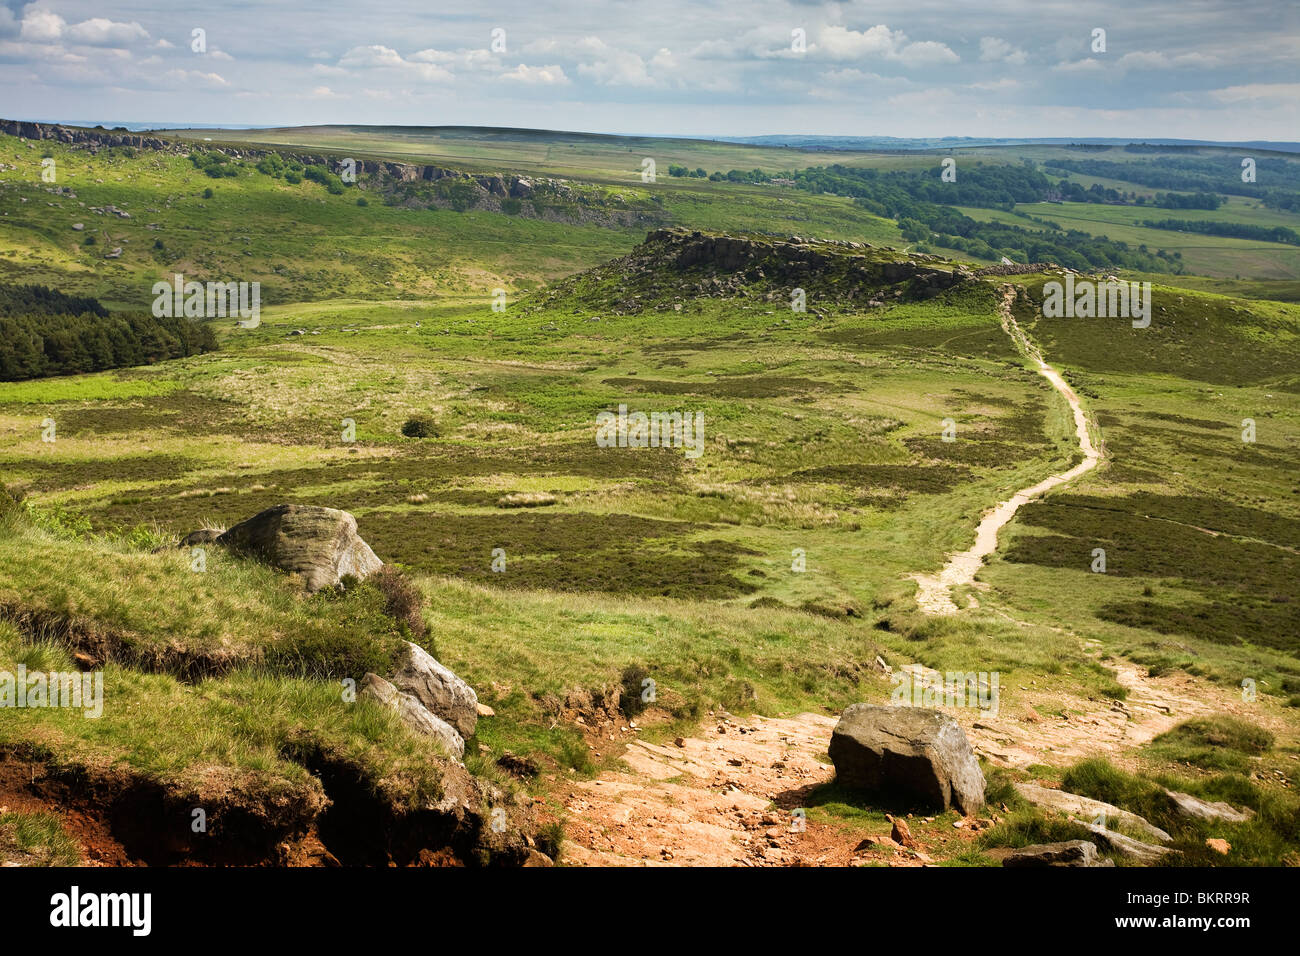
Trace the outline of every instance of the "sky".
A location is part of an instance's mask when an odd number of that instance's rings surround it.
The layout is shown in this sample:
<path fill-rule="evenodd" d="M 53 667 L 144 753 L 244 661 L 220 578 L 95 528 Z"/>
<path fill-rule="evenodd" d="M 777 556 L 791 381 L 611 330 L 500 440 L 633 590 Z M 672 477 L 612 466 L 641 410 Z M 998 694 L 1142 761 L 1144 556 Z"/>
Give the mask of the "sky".
<path fill-rule="evenodd" d="M 851 136 L 1106 137 L 1295 141 L 1300 137 L 1300 3 L 1295 0 L 907 0 L 903 2 L 818 3 L 801 0 L 585 0 L 501 0 L 456 4 L 425 0 L 212 0 L 0 0 L 0 117 L 46 121 L 267 126 L 342 124 L 508 126 L 629 134 L 712 136 L 803 134 Z"/>

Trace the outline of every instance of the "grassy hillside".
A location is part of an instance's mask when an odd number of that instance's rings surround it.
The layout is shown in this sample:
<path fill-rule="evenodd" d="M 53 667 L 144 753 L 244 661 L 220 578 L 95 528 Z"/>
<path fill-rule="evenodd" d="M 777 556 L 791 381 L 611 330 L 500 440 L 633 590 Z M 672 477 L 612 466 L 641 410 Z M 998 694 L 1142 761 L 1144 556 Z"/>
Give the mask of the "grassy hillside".
<path fill-rule="evenodd" d="M 375 192 L 284 181 L 249 170 L 213 179 L 178 154 L 49 148 L 74 199 L 35 177 L 46 145 L 6 140 L 0 155 L 19 168 L 0 188 L 0 278 L 23 277 L 120 306 L 147 307 L 153 282 L 175 271 L 264 282 L 261 325 L 211 322 L 221 350 L 138 368 L 0 385 L 0 668 L 73 669 L 79 655 L 99 655 L 112 708 L 100 722 L 66 712 L 0 712 L 0 748 L 54 800 L 82 800 L 89 779 L 120 818 L 154 810 L 179 831 L 170 845 L 117 826 L 124 851 L 152 862 L 285 862 L 284 858 L 411 862 L 435 832 L 466 862 L 517 861 L 524 833 L 551 854 L 562 787 L 612 765 L 618 751 L 574 718 L 612 709 L 657 742 L 690 732 L 711 712 L 825 712 L 890 696 L 881 664 L 1000 673 L 1007 726 L 1069 721 L 1123 708 L 1122 667 L 1187 680 L 1205 700 L 1233 700 L 1249 678 L 1260 693 L 1233 713 L 1273 736 L 1210 759 L 1223 728 L 1195 726 L 1115 752 L 1116 771 L 1042 753 L 1043 765 L 989 776 L 1003 822 L 956 862 L 989 863 L 992 849 L 1054 835 L 1053 824 L 1006 792 L 1009 779 L 1061 780 L 1149 811 L 1152 779 L 1260 809 L 1260 820 L 1232 834 L 1236 857 L 1206 857 L 1200 828 L 1179 831 L 1187 863 L 1280 863 L 1300 845 L 1290 784 L 1298 740 L 1295 551 L 1300 545 L 1300 307 L 1267 299 L 1268 281 L 1251 279 L 1248 300 L 1209 280 L 1157 278 L 1152 327 L 1136 331 L 1126 320 L 1042 319 L 1038 304 L 1046 274 L 974 278 L 953 263 L 907 253 L 897 227 L 842 198 L 777 187 L 683 179 L 636 186 L 670 223 L 719 228 L 771 249 L 741 263 L 682 261 L 632 227 L 387 205 Z M 428 650 L 472 684 L 496 715 L 482 718 L 462 770 L 378 709 L 345 701 L 340 682 L 383 667 L 405 632 L 374 587 L 302 597 L 281 574 L 219 553 L 196 574 L 174 540 L 197 527 L 225 527 L 281 501 L 346 508 L 381 558 L 402 568 L 423 595 Z M 970 545 L 981 513 L 1080 458 L 1068 407 L 1016 350 L 997 315 L 1004 282 L 1020 286 L 1015 316 L 1082 396 L 1107 453 L 1100 469 L 1022 510 L 972 591 L 981 606 L 945 619 L 920 613 L 913 578 Z M 702 450 L 599 447 L 596 416 L 622 405 L 643 412 L 702 413 Z M 65 859 L 45 817 L 0 818 L 0 853 Z M 813 804 L 848 830 L 878 821 L 836 792 Z M 540 774 L 513 784 L 495 764 L 506 750 L 538 761 Z M 210 845 L 190 838 L 186 814 L 198 805 L 222 823 Z M 649 675 L 660 691 L 644 714 L 623 701 Z M 499 841 L 482 823 L 497 805 L 520 814 Z M 375 142 L 375 152 L 413 156 L 428 140 Z M 464 797 L 471 810 L 448 820 L 444 799 Z M 764 232 L 838 241 L 775 244 Z M 790 309 L 794 281 L 807 293 L 807 311 Z M 1107 573 L 1090 570 L 1096 547 L 1107 550 Z M 509 135 L 487 159 L 516 155 Z M 1255 420 L 1255 442 L 1241 442 L 1242 419 Z"/>

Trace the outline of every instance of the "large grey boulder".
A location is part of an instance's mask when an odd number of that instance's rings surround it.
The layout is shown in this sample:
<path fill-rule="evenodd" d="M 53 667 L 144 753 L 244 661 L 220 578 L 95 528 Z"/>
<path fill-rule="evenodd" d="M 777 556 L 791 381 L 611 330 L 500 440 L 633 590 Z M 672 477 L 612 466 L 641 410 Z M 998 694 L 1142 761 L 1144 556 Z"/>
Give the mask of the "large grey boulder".
<path fill-rule="evenodd" d="M 1031 845 L 1013 851 L 1003 859 L 1003 867 L 1097 867 L 1114 866 L 1113 861 L 1099 857 L 1096 845 L 1092 842 L 1081 840 L 1070 840 L 1061 842 Z"/>
<path fill-rule="evenodd" d="M 464 751 L 464 740 L 455 729 L 430 711 L 413 695 L 404 693 L 387 680 L 372 673 L 367 673 L 361 683 L 358 697 L 375 701 L 383 706 L 396 711 L 403 723 L 416 732 L 436 739 L 452 757 L 461 761 Z"/>
<path fill-rule="evenodd" d="M 346 574 L 362 579 L 382 568 L 382 563 L 358 533 L 356 520 L 350 513 L 335 509 L 309 505 L 281 504 L 265 510 L 232 527 L 216 539 L 217 543 L 235 552 L 259 559 L 283 570 L 301 575 L 309 592 L 337 585 Z"/>
<path fill-rule="evenodd" d="M 451 725 L 465 738 L 473 736 L 478 718 L 478 703 L 476 693 L 467 683 L 441 664 L 418 645 L 404 641 L 404 647 L 399 653 L 396 672 L 390 680 L 398 689 L 415 697 L 430 711 Z"/>
<path fill-rule="evenodd" d="M 954 805 L 967 815 L 984 806 L 985 780 L 964 731 L 951 717 L 934 709 L 856 704 L 845 709 L 832 733 L 829 752 L 841 784 L 920 807 L 943 811 Z"/>

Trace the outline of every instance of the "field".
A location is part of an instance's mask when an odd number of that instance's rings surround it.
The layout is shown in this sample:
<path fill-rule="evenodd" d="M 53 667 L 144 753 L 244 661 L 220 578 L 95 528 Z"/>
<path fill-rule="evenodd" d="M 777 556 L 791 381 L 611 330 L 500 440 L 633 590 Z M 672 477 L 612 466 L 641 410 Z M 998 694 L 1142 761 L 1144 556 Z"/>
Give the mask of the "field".
<path fill-rule="evenodd" d="M 142 835 L 114 833 L 124 856 L 159 862 L 267 861 L 270 846 L 308 826 L 341 862 L 380 862 L 375 833 L 427 834 L 421 803 L 447 791 L 474 793 L 475 816 L 536 801 L 547 854 L 560 854 L 572 786 L 616 769 L 629 718 L 652 744 L 690 736 L 720 713 L 779 717 L 889 699 L 891 684 L 879 665 L 1000 674 L 1002 723 L 1018 736 L 1043 719 L 1061 736 L 1027 763 L 988 768 L 992 788 L 1013 780 L 1061 781 L 1147 809 L 1153 780 L 1257 808 L 1257 821 L 1229 829 L 1231 856 L 1207 854 L 1203 826 L 1178 831 L 1184 863 L 1279 864 L 1300 850 L 1292 785 L 1300 744 L 1300 594 L 1300 307 L 1285 301 L 1300 272 L 1297 247 L 1143 229 L 1135 221 L 1194 213 L 1077 203 L 1016 208 L 1068 227 L 1179 250 L 1191 276 L 1155 276 L 1153 325 L 1136 330 L 1124 319 L 1044 319 L 1042 273 L 972 279 L 930 296 L 902 287 L 875 306 L 808 275 L 808 311 L 791 311 L 788 288 L 768 274 L 729 288 L 723 268 L 683 275 L 644 238 L 656 226 L 869 243 L 864 261 L 910 262 L 898 225 L 840 197 L 767 186 L 636 175 L 650 145 L 660 165 L 781 169 L 829 162 L 823 155 L 720 144 L 457 131 L 315 128 L 186 134 L 565 177 L 596 189 L 616 184 L 645 223 L 550 221 L 485 210 L 417 209 L 254 174 L 211 179 L 180 154 L 81 149 L 1 136 L 0 281 L 38 282 L 127 309 L 147 309 L 153 283 L 177 272 L 262 282 L 264 306 L 256 329 L 215 319 L 220 350 L 150 366 L 0 384 L 0 473 L 13 501 L 0 516 L 0 666 L 71 668 L 77 650 L 104 646 L 107 699 L 131 701 L 102 721 L 1 711 L 0 745 L 63 781 L 89 769 L 128 814 L 148 781 L 171 827 L 194 802 L 231 821 L 231 843 L 147 853 Z M 347 509 L 367 542 L 419 587 L 430 649 L 490 706 L 459 769 L 381 710 L 341 702 L 336 684 L 382 667 L 405 631 L 374 587 L 304 598 L 282 574 L 214 551 L 201 575 L 174 541 L 197 528 L 225 528 L 283 501 Z M 1003 283 L 1022 288 L 1015 318 L 1080 394 L 1105 452 L 1100 468 L 1020 510 L 968 595 L 979 605 L 948 618 L 918 608 L 913 579 L 971 544 L 981 513 L 1080 459 L 1069 408 L 1017 349 L 997 314 Z M 1207 729 L 1183 711 L 1138 742 L 1089 751 L 1087 722 L 1154 688 L 1212 702 L 1270 737 L 1207 758 Z M 592 438 L 598 413 L 619 407 L 703 415 L 701 455 L 670 448 L 600 448 Z M 945 863 L 991 865 L 996 849 L 1066 832 L 1001 790 L 999 821 L 977 841 L 941 849 L 952 814 L 913 827 Z M 882 815 L 829 786 L 807 795 L 811 828 L 855 842 L 885 826 Z M 477 861 L 517 860 L 522 847 L 461 819 L 449 844 Z M 1300 219 L 1235 199 L 1208 217 L 1274 226 Z M 606 724 L 609 708 L 650 676 L 658 701 Z M 33 817 L 24 824 L 21 853 L 70 853 Z M 629 252 L 644 272 L 611 282 L 584 271 Z M 517 781 L 495 764 L 501 753 L 528 755 L 541 772 Z M 75 199 L 39 182 L 39 161 L 48 151 Z M 991 753 L 1003 745 L 967 710 L 953 713 Z M 907 156 L 852 154 L 833 161 L 906 165 Z M 998 210 L 962 208 L 971 218 L 1018 218 Z M 1251 298 L 1216 293 L 1240 277 Z M 325 795 L 340 808 L 310 825 Z M 416 836 L 390 853 L 411 863 Z"/>

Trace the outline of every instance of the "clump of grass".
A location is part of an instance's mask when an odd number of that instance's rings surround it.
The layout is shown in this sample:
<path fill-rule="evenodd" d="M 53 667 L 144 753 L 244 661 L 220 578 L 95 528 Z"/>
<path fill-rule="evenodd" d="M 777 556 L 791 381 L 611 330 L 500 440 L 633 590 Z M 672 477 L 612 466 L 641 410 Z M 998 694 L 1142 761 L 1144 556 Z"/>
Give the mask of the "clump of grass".
<path fill-rule="evenodd" d="M 1036 810 L 1027 808 L 1013 811 L 1003 818 L 997 825 L 981 834 L 976 845 L 984 849 L 999 847 L 1019 848 L 1037 844 L 1092 839 L 1092 833 L 1081 824 L 1058 816 L 1048 816 Z"/>
<path fill-rule="evenodd" d="M 620 710 L 629 717 L 635 717 L 644 711 L 647 703 L 642 699 L 643 689 L 643 682 L 650 676 L 648 670 L 640 665 L 630 665 L 623 670 L 620 681 L 623 688 L 620 697 Z"/>
<path fill-rule="evenodd" d="M 0 864 L 23 866 L 74 866 L 80 863 L 80 853 L 76 844 L 65 832 L 57 816 L 49 813 L 2 813 L 0 817 Z"/>
<path fill-rule="evenodd" d="M 555 504 L 558 500 L 555 495 L 544 492 L 523 492 L 508 494 L 497 500 L 498 507 L 511 508 L 526 508 L 537 507 Z"/>
<path fill-rule="evenodd" d="M 402 570 L 392 565 L 385 565 L 371 578 L 385 600 L 385 610 L 417 640 L 422 638 L 428 633 L 423 614 L 425 599 L 422 591 L 406 577 Z"/>
<path fill-rule="evenodd" d="M 1249 769 L 1251 757 L 1260 756 L 1272 748 L 1275 739 L 1269 731 L 1236 718 L 1225 716 L 1215 716 L 1190 720 L 1155 738 L 1148 747 L 1152 753 L 1173 762 L 1189 764 L 1212 770 L 1227 770 L 1243 772 Z"/>
<path fill-rule="evenodd" d="M 1083 761 L 1067 770 L 1062 779 L 1062 786 L 1064 790 L 1127 809 L 1148 818 L 1168 819 L 1171 807 L 1170 801 L 1158 785 L 1148 780 L 1136 777 L 1116 768 L 1104 759 L 1095 758 Z"/>

